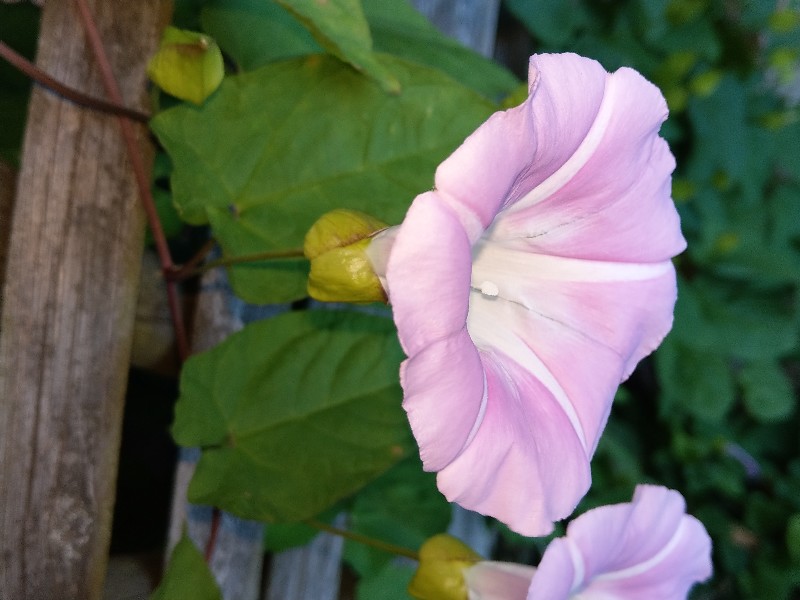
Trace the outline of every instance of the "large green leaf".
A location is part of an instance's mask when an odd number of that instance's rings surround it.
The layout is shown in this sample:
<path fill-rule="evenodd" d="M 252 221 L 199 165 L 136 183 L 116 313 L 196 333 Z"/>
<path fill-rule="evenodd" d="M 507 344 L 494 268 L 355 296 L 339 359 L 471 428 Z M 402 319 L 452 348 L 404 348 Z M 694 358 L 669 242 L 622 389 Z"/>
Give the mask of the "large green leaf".
<path fill-rule="evenodd" d="M 368 24 L 364 15 L 361 0 L 275 0 L 304 24 L 320 44 L 332 54 L 345 61 L 359 71 L 363 71 L 378 82 L 385 91 L 396 93 L 400 91 L 401 84 L 391 69 L 377 59 L 372 49 L 372 40 Z"/>
<path fill-rule="evenodd" d="M 168 567 L 159 586 L 151 596 L 151 600 L 222 600 L 222 595 L 202 555 L 185 533 L 173 550 Z"/>
<path fill-rule="evenodd" d="M 520 82 L 505 68 L 473 51 L 454 40 L 443 35 L 406 0 L 364 0 L 364 11 L 372 31 L 376 50 L 382 51 L 442 70 L 465 85 L 477 90 L 489 98 L 498 100 L 512 92 Z"/>
<path fill-rule="evenodd" d="M 402 394 L 398 382 L 398 366 L 402 357 L 391 319 L 350 311 L 319 310 L 288 313 L 250 325 L 210 351 L 191 358 L 183 369 L 173 434 L 183 446 L 200 446 L 203 451 L 188 493 L 192 502 L 215 505 L 244 517 L 270 522 L 300 520 L 311 517 L 364 485 L 411 452 L 414 447 L 400 402 Z"/>
<path fill-rule="evenodd" d="M 200 108 L 183 105 L 159 114 L 151 125 L 173 160 L 172 195 L 184 219 L 196 224 L 209 222 L 227 257 L 300 247 L 306 231 L 320 215 L 336 207 L 358 209 L 393 224 L 400 221 L 413 197 L 432 186 L 435 167 L 493 110 L 490 102 L 438 72 L 396 59 L 383 59 L 402 80 L 403 93 L 391 97 L 334 58 L 315 56 L 273 64 L 243 75 L 227 78 L 214 96 Z M 236 293 L 252 303 L 281 302 L 305 296 L 306 262 L 299 259 L 237 265 L 229 271 Z"/>
<path fill-rule="evenodd" d="M 458 81 L 492 99 L 498 99 L 510 93 L 518 83 L 517 79 L 503 67 L 442 34 L 405 0 L 365 0 L 363 4 L 364 13 L 371 29 L 375 50 L 387 53 L 442 70 Z M 309 33 L 279 5 L 269 0 L 211 0 L 203 10 L 202 21 L 205 29 L 236 62 L 241 69 L 248 71 L 277 60 L 307 55 L 320 52 L 321 48 Z M 250 35 L 240 35 L 244 28 Z"/>
<path fill-rule="evenodd" d="M 203 8 L 201 18 L 204 30 L 214 37 L 222 48 L 237 64 L 240 69 L 247 71 L 252 70 L 273 61 L 317 53 L 322 50 L 308 30 L 297 22 L 285 9 L 272 0 L 209 0 Z M 247 31 L 248 35 L 242 35 L 242 31 Z"/>

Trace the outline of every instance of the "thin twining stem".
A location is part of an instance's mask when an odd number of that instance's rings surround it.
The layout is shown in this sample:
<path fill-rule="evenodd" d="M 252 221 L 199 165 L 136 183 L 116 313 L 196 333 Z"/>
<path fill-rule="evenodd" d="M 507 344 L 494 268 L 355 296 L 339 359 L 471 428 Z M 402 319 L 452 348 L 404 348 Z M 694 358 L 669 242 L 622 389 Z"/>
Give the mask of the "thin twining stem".
<path fill-rule="evenodd" d="M 402 547 L 354 532 L 342 529 L 336 527 L 315 519 L 308 519 L 303 522 L 310 526 L 323 531 L 360 543 L 388 552 L 392 554 L 409 558 L 414 560 L 419 561 L 419 557 L 418 553 L 409 549 Z"/>
<path fill-rule="evenodd" d="M 274 260 L 298 258 L 303 258 L 304 254 L 302 249 L 288 249 L 290 250 L 270 251 L 252 254 L 220 258 L 206 263 L 196 268 L 189 269 L 181 268 L 173 272 L 171 279 L 181 280 L 186 279 L 200 275 L 210 270 L 220 267 L 225 267 L 239 264 Z"/>
<path fill-rule="evenodd" d="M 103 112 L 126 117 L 139 122 L 146 123 L 150 120 L 150 115 L 128 107 L 94 97 L 66 85 L 56 80 L 10 47 L 0 40 L 0 56 L 13 66 L 35 82 L 58 95 L 79 105 Z"/>

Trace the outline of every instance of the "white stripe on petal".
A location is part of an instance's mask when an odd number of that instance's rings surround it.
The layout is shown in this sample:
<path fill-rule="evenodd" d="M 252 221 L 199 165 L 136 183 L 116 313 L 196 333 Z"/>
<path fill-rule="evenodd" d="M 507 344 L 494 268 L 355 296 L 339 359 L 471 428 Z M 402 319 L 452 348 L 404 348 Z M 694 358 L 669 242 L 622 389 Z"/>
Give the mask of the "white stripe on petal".
<path fill-rule="evenodd" d="M 589 454 L 589 450 L 583 428 L 577 413 L 564 390 L 552 373 L 530 347 L 507 326 L 496 318 L 501 314 L 484 304 L 504 300 L 500 298 L 487 298 L 478 291 L 473 290 L 470 295 L 470 307 L 467 326 L 470 335 L 479 350 L 490 351 L 495 349 L 515 362 L 537 379 L 550 391 L 569 420 L 584 450 Z M 526 401 L 533 401 L 529 397 Z"/>
<path fill-rule="evenodd" d="M 483 374 L 483 392 L 480 407 L 474 423 L 471 430 L 466 439 L 459 452 L 459 455 L 466 448 L 468 447 L 475 437 L 483 421 L 488 401 L 488 386 L 485 371 Z"/>
<path fill-rule="evenodd" d="M 614 112 L 616 102 L 612 77 L 606 76 L 604 95 L 594 121 L 588 133 L 572 156 L 551 175 L 513 205 L 508 207 L 503 211 L 508 216 L 518 211 L 532 206 L 554 194 L 573 178 L 578 171 L 585 165 L 600 145 Z"/>
<path fill-rule="evenodd" d="M 500 243 L 488 241 L 479 241 L 473 248 L 472 284 L 474 288 L 481 289 L 484 282 L 490 281 L 497 286 L 500 298 L 504 296 L 504 281 L 513 282 L 513 287 L 518 287 L 518 281 L 526 279 L 544 279 L 554 281 L 587 282 L 610 282 L 639 281 L 658 278 L 673 269 L 671 261 L 665 261 L 654 263 L 634 263 L 599 261 L 562 257 L 533 253 L 528 250 L 514 248 Z"/>
<path fill-rule="evenodd" d="M 635 577 L 652 569 L 668 557 L 682 540 L 684 532 L 687 526 L 687 520 L 684 518 L 667 544 L 657 553 L 647 560 L 642 562 L 620 570 L 603 573 L 593 578 L 593 581 L 611 581 L 625 579 Z"/>
<path fill-rule="evenodd" d="M 560 538 L 567 547 L 573 568 L 573 581 L 570 588 L 571 594 L 581 590 L 583 586 L 585 574 L 585 568 L 583 556 L 574 541 L 568 537 Z"/>

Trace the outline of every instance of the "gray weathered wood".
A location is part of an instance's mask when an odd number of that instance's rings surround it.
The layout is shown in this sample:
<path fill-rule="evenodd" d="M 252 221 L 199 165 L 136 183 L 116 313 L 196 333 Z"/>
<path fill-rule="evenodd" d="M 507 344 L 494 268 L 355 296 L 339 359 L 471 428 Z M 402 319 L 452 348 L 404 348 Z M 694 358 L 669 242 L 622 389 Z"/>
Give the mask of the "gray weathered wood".
<path fill-rule="evenodd" d="M 467 510 L 456 504 L 452 504 L 452 518 L 447 532 L 463 541 L 479 554 L 486 558 L 490 557 L 491 551 L 497 539 L 497 532 L 489 528 L 486 523 L 486 519 L 481 515 Z"/>
<path fill-rule="evenodd" d="M 144 219 L 116 118 L 79 108 L 37 88 L 32 94 L 12 224 L 0 337 L 0 597 L 17 600 L 90 600 L 100 598 L 108 551 L 124 397 L 143 238 Z M 94 0 L 90 3 L 128 105 L 143 108 L 146 100 L 145 66 L 168 16 L 167 0 L 145 0 L 129 3 Z M 48 2 L 43 11 L 37 64 L 57 79 L 95 96 L 106 96 L 72 2 Z M 142 151 L 151 154 L 145 127 L 139 131 Z"/>
<path fill-rule="evenodd" d="M 500 0 L 412 0 L 413 5 L 434 24 L 439 30 L 448 35 L 455 38 L 465 45 L 488 57 L 492 56 L 494 49 Z"/>
<path fill-rule="evenodd" d="M 320 533 L 308 545 L 282 552 L 273 556 L 272 560 L 269 580 L 265 583 L 264 600 L 336 600 L 339 596 L 339 590 L 343 544 L 343 538 L 326 533 Z M 336 526 L 342 526 L 339 521 Z"/>
<path fill-rule="evenodd" d="M 16 185 L 16 174 L 10 165 L 0 161 L 0 290 L 5 280 L 5 271 L 7 256 L 7 251 L 11 226 L 10 224 Z M 2 294 L 0 294 L 0 311 L 2 308 Z"/>

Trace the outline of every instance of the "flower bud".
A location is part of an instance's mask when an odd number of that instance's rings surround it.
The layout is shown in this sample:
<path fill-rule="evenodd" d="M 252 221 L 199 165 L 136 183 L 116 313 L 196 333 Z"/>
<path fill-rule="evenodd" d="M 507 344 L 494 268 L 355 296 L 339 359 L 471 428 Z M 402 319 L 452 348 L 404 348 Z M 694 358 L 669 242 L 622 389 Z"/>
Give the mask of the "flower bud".
<path fill-rule="evenodd" d="M 386 228 L 386 224 L 366 214 L 346 209 L 337 209 L 322 216 L 309 230 L 304 240 L 304 253 L 311 263 L 308 285 L 309 295 L 318 300 L 328 302 L 349 302 L 364 303 L 387 300 L 386 293 L 366 251 L 374 234 Z"/>
<path fill-rule="evenodd" d="M 480 556 L 459 540 L 446 534 L 441 534 L 428 539 L 421 547 L 419 553 L 419 566 L 410 583 L 408 589 L 409 594 L 421 600 L 468 600 L 468 590 L 464 575 L 466 569 L 482 560 Z"/>

